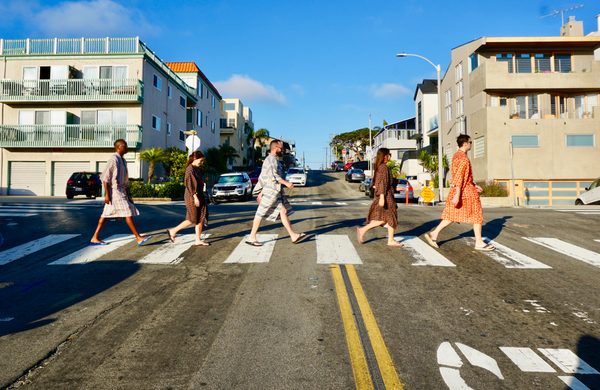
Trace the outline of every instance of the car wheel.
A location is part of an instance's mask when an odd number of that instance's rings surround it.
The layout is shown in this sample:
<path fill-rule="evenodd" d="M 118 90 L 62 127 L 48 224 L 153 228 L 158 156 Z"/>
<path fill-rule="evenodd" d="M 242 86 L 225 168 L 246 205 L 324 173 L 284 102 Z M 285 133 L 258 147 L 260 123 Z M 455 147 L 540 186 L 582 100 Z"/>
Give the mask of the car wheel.
<path fill-rule="evenodd" d="M 91 198 L 94 196 L 90 194 L 91 195 L 86 195 L 87 198 Z"/>
<path fill-rule="evenodd" d="M 73 199 L 74 195 L 70 194 L 68 194 L 66 195 L 67 199 Z"/>
<path fill-rule="evenodd" d="M 577 206 L 583 205 L 583 202 L 579 199 L 578 198 L 575 202 L 575 205 L 579 205 Z"/>
<path fill-rule="evenodd" d="M 371 198 L 374 198 L 374 193 L 372 190 L 369 194 L 370 199 Z"/>
<path fill-rule="evenodd" d="M 249 191 L 246 196 L 246 201 L 251 201 L 253 196 L 252 197 L 252 193 L 253 192 Z"/>

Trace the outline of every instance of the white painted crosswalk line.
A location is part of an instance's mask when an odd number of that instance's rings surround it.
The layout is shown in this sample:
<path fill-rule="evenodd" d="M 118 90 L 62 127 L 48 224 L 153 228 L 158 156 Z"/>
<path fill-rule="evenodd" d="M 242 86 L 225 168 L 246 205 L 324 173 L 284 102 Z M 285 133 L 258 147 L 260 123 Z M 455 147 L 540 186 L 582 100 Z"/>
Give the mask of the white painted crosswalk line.
<path fill-rule="evenodd" d="M 36 216 L 39 214 L 35 213 L 23 212 L 24 213 L 18 212 L 13 213 L 9 212 L 0 212 L 0 217 L 27 217 Z"/>
<path fill-rule="evenodd" d="M 51 235 L 35 240 L 29 242 L 13 248 L 0 252 L 0 265 L 4 265 L 16 260 L 20 259 L 30 254 L 78 236 L 81 234 L 64 234 L 62 235 Z"/>
<path fill-rule="evenodd" d="M 131 234 L 116 234 L 105 240 L 109 245 L 95 246 L 89 246 L 48 264 L 49 265 L 59 265 L 84 264 L 93 261 L 110 252 L 132 241 L 136 237 Z"/>
<path fill-rule="evenodd" d="M 487 238 L 483 237 L 484 241 L 493 245 L 496 249 L 493 251 L 481 251 L 486 255 L 507 268 L 536 269 L 549 269 L 553 268 L 549 266 L 520 253 L 514 250 Z M 475 239 L 472 237 L 464 238 L 470 245 L 474 245 Z"/>
<path fill-rule="evenodd" d="M 600 373 L 568 349 L 537 348 L 541 352 L 550 360 L 566 373 L 575 374 L 600 374 Z"/>
<path fill-rule="evenodd" d="M 150 264 L 165 264 L 174 265 L 180 263 L 183 258 L 181 254 L 195 244 L 195 234 L 186 234 L 184 235 L 178 235 L 175 239 L 175 243 L 169 242 L 161 246 L 137 262 L 139 263 Z M 201 239 L 204 240 L 212 234 L 201 234 Z"/>
<path fill-rule="evenodd" d="M 530 348 L 506 347 L 500 347 L 500 350 L 516 365 L 524 372 L 556 372 L 555 370 Z"/>
<path fill-rule="evenodd" d="M 337 205 L 348 205 L 348 203 L 342 202 L 333 202 Z"/>
<path fill-rule="evenodd" d="M 580 211 L 581 212 L 576 212 L 576 214 L 589 215 L 600 215 L 600 211 L 592 211 L 588 212 Z"/>
<path fill-rule="evenodd" d="M 0 209 L 25 209 L 23 210 L 30 209 L 36 209 L 57 210 L 61 210 L 80 209 L 84 209 L 84 207 L 78 206 L 60 206 L 56 205 L 48 206 L 40 204 L 21 205 L 13 204 L 9 204 L 7 205 L 0 205 Z"/>
<path fill-rule="evenodd" d="M 322 205 L 322 202 L 312 202 L 312 205 Z"/>
<path fill-rule="evenodd" d="M 563 241 L 555 238 L 534 237 L 536 238 L 522 237 L 525 239 L 570 257 L 600 268 L 600 254 L 588 250 Z"/>
<path fill-rule="evenodd" d="M 590 390 L 588 387 L 584 385 L 581 381 L 576 378 L 572 376 L 559 376 L 558 378 L 566 384 L 572 390 Z"/>
<path fill-rule="evenodd" d="M 276 240 L 277 240 L 278 236 L 277 234 L 257 234 L 257 241 L 264 245 L 259 247 L 246 244 L 248 236 L 244 237 L 235 249 L 225 261 L 224 263 L 268 263 L 272 254 Z"/>
<path fill-rule="evenodd" d="M 410 265 L 417 266 L 434 266 L 455 267 L 456 265 L 451 262 L 433 248 L 415 236 L 394 236 L 395 240 L 403 243 L 405 248 L 406 248 L 416 260 Z"/>
<path fill-rule="evenodd" d="M 23 208 L 19 208 L 3 206 L 0 206 L 0 212 L 21 213 L 33 212 L 40 213 L 57 213 L 66 211 L 64 209 L 46 208 L 35 207 Z"/>
<path fill-rule="evenodd" d="M 349 238 L 347 235 L 315 235 L 317 254 L 317 264 L 363 264 L 359 256 Z"/>

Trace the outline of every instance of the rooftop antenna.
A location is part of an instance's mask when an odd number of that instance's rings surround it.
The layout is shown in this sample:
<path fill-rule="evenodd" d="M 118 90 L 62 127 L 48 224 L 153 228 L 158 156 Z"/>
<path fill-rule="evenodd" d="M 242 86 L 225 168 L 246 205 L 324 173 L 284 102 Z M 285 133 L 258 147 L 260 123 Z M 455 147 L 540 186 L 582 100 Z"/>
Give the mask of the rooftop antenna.
<path fill-rule="evenodd" d="M 556 10 L 551 14 L 540 17 L 541 18 L 547 17 L 550 16 L 556 17 L 559 14 L 561 14 L 561 20 L 562 24 L 560 25 L 564 25 L 564 12 L 579 8 L 580 8 L 586 5 L 584 4 L 582 4 L 574 7 L 558 11 Z"/>

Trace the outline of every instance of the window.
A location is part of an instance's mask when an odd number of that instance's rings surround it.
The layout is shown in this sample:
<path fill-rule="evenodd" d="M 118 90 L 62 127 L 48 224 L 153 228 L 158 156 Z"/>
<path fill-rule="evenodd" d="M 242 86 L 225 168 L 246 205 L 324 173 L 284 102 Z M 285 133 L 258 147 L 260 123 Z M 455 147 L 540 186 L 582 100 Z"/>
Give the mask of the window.
<path fill-rule="evenodd" d="M 490 106 L 493 107 L 505 107 L 507 104 L 507 98 L 506 96 L 496 95 L 490 95 Z"/>
<path fill-rule="evenodd" d="M 473 154 L 474 158 L 477 158 L 484 157 L 485 153 L 485 141 L 484 143 L 485 136 L 481 136 L 481 137 L 474 139 L 473 146 L 474 151 Z"/>
<path fill-rule="evenodd" d="M 421 102 L 418 102 L 418 133 L 421 134 L 422 134 L 422 109 Z"/>
<path fill-rule="evenodd" d="M 511 142 L 513 143 L 513 147 L 518 148 L 530 148 L 539 147 L 539 135 L 511 135 Z"/>
<path fill-rule="evenodd" d="M 152 118 L 152 128 L 157 130 L 160 131 L 160 118 L 157 117 L 153 115 Z"/>
<path fill-rule="evenodd" d="M 209 123 L 209 119 L 208 116 L 205 116 L 206 120 L 206 125 L 207 127 Z"/>
<path fill-rule="evenodd" d="M 215 133 L 215 122 L 213 121 L 211 121 L 211 132 L 214 133 Z"/>
<path fill-rule="evenodd" d="M 535 54 L 534 57 L 534 68 L 536 72 L 549 72 L 552 70 L 551 67 L 551 54 Z"/>
<path fill-rule="evenodd" d="M 462 117 L 458 118 L 456 130 L 457 135 L 462 134 L 466 134 L 466 117 L 464 116 L 460 116 Z"/>
<path fill-rule="evenodd" d="M 237 127 L 235 125 L 235 118 L 228 118 L 228 125 L 227 127 L 233 128 Z"/>
<path fill-rule="evenodd" d="M 529 54 L 517 54 L 515 60 L 516 69 L 516 73 L 530 73 L 532 72 L 531 67 L 531 55 Z"/>
<path fill-rule="evenodd" d="M 505 53 L 507 54 L 496 54 L 496 61 L 499 62 L 506 62 L 508 65 L 508 71 L 509 73 L 513 73 L 513 54 L 509 53 Z"/>
<path fill-rule="evenodd" d="M 455 68 L 455 72 L 456 80 L 461 80 L 463 77 L 463 69 L 462 62 L 460 62 Z"/>
<path fill-rule="evenodd" d="M 478 57 L 477 53 L 474 53 L 469 56 L 470 66 L 470 72 L 474 70 L 478 67 Z"/>
<path fill-rule="evenodd" d="M 185 142 L 186 137 L 185 136 L 184 132 L 180 129 L 179 130 L 179 140 L 183 142 Z"/>
<path fill-rule="evenodd" d="M 514 117 L 518 116 L 519 119 L 539 119 L 538 102 L 538 95 L 531 94 L 533 95 L 519 95 L 515 96 L 515 104 L 513 116 Z"/>
<path fill-rule="evenodd" d="M 206 93 L 206 98 L 209 98 L 209 92 L 207 88 Z"/>
<path fill-rule="evenodd" d="M 180 96 L 180 99 L 179 103 L 182 108 L 186 108 L 186 99 L 182 96 Z"/>
<path fill-rule="evenodd" d="M 154 74 L 153 77 L 153 86 L 159 90 L 161 90 L 161 86 L 162 82 L 161 78 Z"/>
<path fill-rule="evenodd" d="M 553 115 L 555 119 L 556 118 L 565 118 L 566 108 L 566 97 L 562 95 L 552 95 L 551 98 L 551 115 Z"/>
<path fill-rule="evenodd" d="M 168 94 L 168 98 L 171 99 L 172 97 L 172 91 L 171 86 L 168 86 L 167 92 Z"/>
<path fill-rule="evenodd" d="M 170 137 L 171 133 L 171 124 L 167 122 L 167 135 L 169 135 Z"/>
<path fill-rule="evenodd" d="M 188 124 L 192 124 L 193 122 L 193 110 L 192 108 L 188 108 L 186 111 L 186 123 Z"/>
<path fill-rule="evenodd" d="M 202 127 L 202 113 L 199 109 L 197 112 L 197 126 Z"/>
<path fill-rule="evenodd" d="M 203 96 L 203 83 L 199 80 L 198 79 L 197 96 L 199 96 L 201 99 Z"/>
<path fill-rule="evenodd" d="M 215 108 L 215 102 L 216 100 L 214 96 L 212 96 L 212 107 Z"/>
<path fill-rule="evenodd" d="M 564 73 L 568 73 L 572 70 L 571 61 L 571 54 L 555 54 L 554 57 L 554 71 L 557 72 Z"/>
<path fill-rule="evenodd" d="M 227 119 L 225 118 L 220 118 L 220 127 L 222 128 L 226 128 L 227 126 Z"/>
<path fill-rule="evenodd" d="M 566 134 L 566 147 L 594 147 L 595 143 L 594 134 Z"/>
<path fill-rule="evenodd" d="M 445 110 L 445 117 L 446 121 L 448 121 L 452 119 L 452 91 L 453 90 L 449 89 L 445 92 L 445 104 L 446 102 Z"/>
<path fill-rule="evenodd" d="M 223 110 L 226 111 L 234 111 L 235 109 L 235 103 L 224 103 L 223 106 Z"/>
<path fill-rule="evenodd" d="M 598 94 L 594 94 L 580 95 L 574 95 L 575 109 L 575 118 L 583 118 L 587 119 L 592 115 L 593 107 L 598 105 Z"/>

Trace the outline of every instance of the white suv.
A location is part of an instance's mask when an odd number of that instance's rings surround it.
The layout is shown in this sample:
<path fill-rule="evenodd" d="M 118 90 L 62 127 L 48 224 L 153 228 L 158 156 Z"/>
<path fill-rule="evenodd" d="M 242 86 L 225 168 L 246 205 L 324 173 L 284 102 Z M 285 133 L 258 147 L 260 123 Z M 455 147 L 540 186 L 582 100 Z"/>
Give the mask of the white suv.
<path fill-rule="evenodd" d="M 586 192 L 582 193 L 575 201 L 575 205 L 579 205 L 600 204 L 600 178 L 599 178 L 591 184 L 590 187 L 586 188 Z"/>
<path fill-rule="evenodd" d="M 292 167 L 288 169 L 286 177 L 286 181 L 287 181 L 296 185 L 302 186 L 306 186 L 307 182 L 307 174 L 305 170 L 303 168 L 299 167 Z"/>
<path fill-rule="evenodd" d="M 212 192 L 214 202 L 222 199 L 239 198 L 243 200 L 248 200 L 252 199 L 252 184 L 248 175 L 243 172 L 239 172 L 235 173 L 230 173 L 222 174 L 213 187 Z"/>

